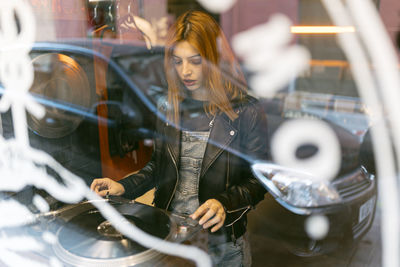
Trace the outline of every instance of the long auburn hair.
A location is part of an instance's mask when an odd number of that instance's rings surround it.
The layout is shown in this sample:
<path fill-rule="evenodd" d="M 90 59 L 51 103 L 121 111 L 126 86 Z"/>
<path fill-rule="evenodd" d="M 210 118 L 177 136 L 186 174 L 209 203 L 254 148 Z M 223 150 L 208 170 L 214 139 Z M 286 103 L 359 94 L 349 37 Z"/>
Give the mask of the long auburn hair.
<path fill-rule="evenodd" d="M 232 107 L 232 102 L 243 100 L 247 92 L 247 88 L 244 76 L 224 35 L 221 29 L 217 23 L 211 16 L 199 11 L 188 11 L 179 17 L 169 30 L 166 41 L 164 65 L 168 86 L 168 102 L 170 107 L 167 111 L 167 118 L 179 126 L 180 114 L 179 106 L 186 93 L 184 87 L 177 74 L 173 63 L 173 54 L 175 46 L 182 41 L 186 41 L 196 49 L 202 57 L 203 67 L 204 86 L 208 90 L 209 98 L 208 105 L 205 105 L 205 110 L 208 114 L 215 115 L 220 112 L 225 113 L 233 122 L 238 116 L 234 111 Z"/>

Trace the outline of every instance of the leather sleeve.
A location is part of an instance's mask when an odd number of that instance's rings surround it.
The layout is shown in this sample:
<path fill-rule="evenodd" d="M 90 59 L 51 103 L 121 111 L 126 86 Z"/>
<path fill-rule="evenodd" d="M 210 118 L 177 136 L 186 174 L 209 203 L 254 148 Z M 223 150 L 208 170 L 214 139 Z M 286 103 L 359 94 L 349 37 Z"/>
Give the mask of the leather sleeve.
<path fill-rule="evenodd" d="M 138 173 L 133 174 L 119 181 L 118 182 L 124 186 L 125 192 L 122 196 L 128 199 L 134 199 L 144 194 L 155 186 L 153 174 L 155 168 L 154 151 L 151 160 L 147 163 L 145 167 L 141 169 Z"/>
<path fill-rule="evenodd" d="M 144 194 L 151 189 L 155 187 L 155 177 L 157 169 L 157 164 L 162 148 L 162 136 L 157 135 L 157 131 L 159 133 L 161 128 L 163 124 L 161 120 L 157 119 L 156 125 L 156 138 L 154 138 L 154 146 L 152 156 L 149 162 L 138 172 L 134 174 L 130 175 L 123 179 L 118 182 L 124 186 L 125 190 L 123 197 L 130 199 L 134 199 Z M 158 111 L 160 113 L 160 106 Z"/>

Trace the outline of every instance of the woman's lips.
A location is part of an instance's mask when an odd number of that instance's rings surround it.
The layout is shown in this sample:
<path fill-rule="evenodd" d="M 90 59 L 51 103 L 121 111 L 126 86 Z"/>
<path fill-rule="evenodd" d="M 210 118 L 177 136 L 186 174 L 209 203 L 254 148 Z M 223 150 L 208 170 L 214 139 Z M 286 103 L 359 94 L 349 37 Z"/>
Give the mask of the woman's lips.
<path fill-rule="evenodd" d="M 196 80 L 192 80 L 186 79 L 184 81 L 183 79 L 183 83 L 186 85 L 184 86 L 193 86 L 196 82 Z"/>

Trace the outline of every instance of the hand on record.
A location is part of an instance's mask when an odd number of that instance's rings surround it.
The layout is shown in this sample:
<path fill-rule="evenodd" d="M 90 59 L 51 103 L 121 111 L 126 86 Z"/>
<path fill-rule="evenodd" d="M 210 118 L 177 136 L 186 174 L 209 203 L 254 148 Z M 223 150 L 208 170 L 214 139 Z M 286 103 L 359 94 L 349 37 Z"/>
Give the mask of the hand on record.
<path fill-rule="evenodd" d="M 97 179 L 94 179 L 90 187 L 91 189 L 99 195 L 103 197 L 107 195 L 107 194 L 111 195 L 115 195 L 118 196 L 124 194 L 125 190 L 123 186 L 119 183 L 109 178 L 101 178 Z"/>
<path fill-rule="evenodd" d="M 226 216 L 226 214 L 222 204 L 217 200 L 215 199 L 209 199 L 202 205 L 191 215 L 189 216 L 193 219 L 196 219 L 200 217 L 199 224 L 204 226 L 202 228 L 206 229 L 212 226 L 214 226 L 211 230 L 211 232 L 215 232 L 223 226 Z"/>

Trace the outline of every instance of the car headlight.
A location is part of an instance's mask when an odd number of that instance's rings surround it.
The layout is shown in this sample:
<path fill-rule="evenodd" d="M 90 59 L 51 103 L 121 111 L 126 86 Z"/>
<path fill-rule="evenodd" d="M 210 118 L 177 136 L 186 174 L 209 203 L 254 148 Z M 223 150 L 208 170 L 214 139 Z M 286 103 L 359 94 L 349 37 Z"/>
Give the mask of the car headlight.
<path fill-rule="evenodd" d="M 252 170 L 256 177 L 273 196 L 283 201 L 292 206 L 300 208 L 310 208 L 323 206 L 338 203 L 340 202 L 341 198 L 338 192 L 328 181 L 315 179 L 312 175 L 296 170 L 269 163 L 256 163 L 252 165 Z"/>

